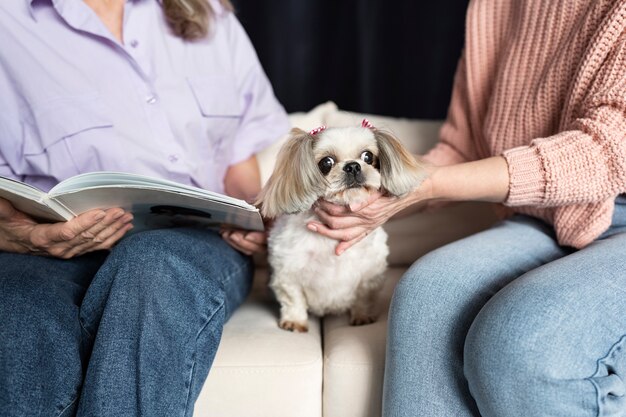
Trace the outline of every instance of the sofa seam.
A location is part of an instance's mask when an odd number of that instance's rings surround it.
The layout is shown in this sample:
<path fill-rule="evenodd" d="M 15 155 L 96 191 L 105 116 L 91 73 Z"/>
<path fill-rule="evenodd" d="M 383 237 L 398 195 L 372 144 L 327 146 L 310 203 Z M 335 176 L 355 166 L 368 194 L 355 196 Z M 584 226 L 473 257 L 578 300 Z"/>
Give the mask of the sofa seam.
<path fill-rule="evenodd" d="M 356 369 L 372 369 L 376 368 L 376 366 L 369 364 L 325 364 L 326 367 L 347 368 Z"/>

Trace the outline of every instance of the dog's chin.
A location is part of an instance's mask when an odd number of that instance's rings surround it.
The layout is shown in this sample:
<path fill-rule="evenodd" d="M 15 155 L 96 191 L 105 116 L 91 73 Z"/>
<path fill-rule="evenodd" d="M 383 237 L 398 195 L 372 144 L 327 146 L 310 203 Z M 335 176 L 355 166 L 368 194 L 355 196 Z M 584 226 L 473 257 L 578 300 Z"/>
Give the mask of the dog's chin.
<path fill-rule="evenodd" d="M 325 200 L 338 205 L 352 205 L 361 203 L 367 200 L 370 195 L 378 189 L 365 185 L 360 185 L 358 186 L 347 187 L 331 193 L 327 193 L 324 197 Z"/>

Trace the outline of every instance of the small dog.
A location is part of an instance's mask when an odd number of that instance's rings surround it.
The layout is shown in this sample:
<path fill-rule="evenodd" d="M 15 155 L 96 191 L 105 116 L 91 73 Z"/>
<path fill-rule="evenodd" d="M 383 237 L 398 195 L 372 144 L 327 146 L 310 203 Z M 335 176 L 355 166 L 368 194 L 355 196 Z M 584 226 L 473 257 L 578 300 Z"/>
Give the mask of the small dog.
<path fill-rule="evenodd" d="M 271 272 L 270 285 L 280 305 L 279 326 L 287 331 L 308 332 L 308 311 L 319 316 L 349 312 L 352 326 L 373 323 L 376 319 L 374 310 L 378 293 L 383 284 L 388 252 L 386 233 L 380 226 L 340 256 L 335 256 L 334 249 L 338 242 L 307 229 L 307 223 L 317 219 L 311 207 L 320 198 L 339 205 L 347 205 L 366 201 L 370 193 L 380 190 L 388 195 L 401 196 L 416 188 L 424 178 L 424 171 L 410 153 L 390 134 L 376 129 L 365 119 L 360 127 L 332 128 L 321 127 L 308 132 L 295 128 L 279 153 L 275 169 L 261 193 L 257 202 L 265 218 L 277 218 L 268 238 L 269 261 Z"/>

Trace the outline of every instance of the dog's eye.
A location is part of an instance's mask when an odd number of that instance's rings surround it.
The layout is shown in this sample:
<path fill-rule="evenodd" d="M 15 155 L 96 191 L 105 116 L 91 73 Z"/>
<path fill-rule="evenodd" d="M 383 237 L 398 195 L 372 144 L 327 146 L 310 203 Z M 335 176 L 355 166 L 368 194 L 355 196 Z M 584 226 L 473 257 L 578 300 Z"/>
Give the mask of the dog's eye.
<path fill-rule="evenodd" d="M 364 151 L 361 155 L 361 159 L 366 163 L 370 165 L 372 164 L 374 160 L 373 155 L 370 151 Z"/>
<path fill-rule="evenodd" d="M 330 171 L 334 165 L 335 163 L 334 159 L 330 157 L 325 157 L 319 161 L 318 166 L 323 175 L 327 175 Z"/>

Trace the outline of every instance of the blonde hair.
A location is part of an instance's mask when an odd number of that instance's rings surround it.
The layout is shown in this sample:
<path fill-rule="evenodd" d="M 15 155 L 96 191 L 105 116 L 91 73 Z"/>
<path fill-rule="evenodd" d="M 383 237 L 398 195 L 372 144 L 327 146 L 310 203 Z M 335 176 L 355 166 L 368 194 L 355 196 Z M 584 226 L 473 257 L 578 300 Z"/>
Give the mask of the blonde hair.
<path fill-rule="evenodd" d="M 208 35 L 210 22 L 214 15 L 214 11 L 207 0 L 163 0 L 162 5 L 166 20 L 174 35 L 186 40 L 192 41 L 203 38 Z M 229 0 L 219 0 L 223 7 L 230 11 L 233 11 L 233 6 Z"/>

